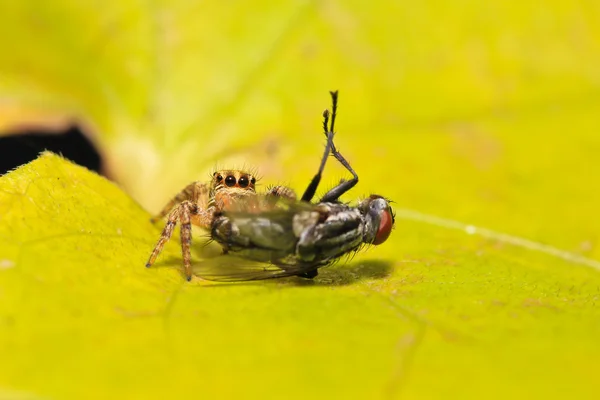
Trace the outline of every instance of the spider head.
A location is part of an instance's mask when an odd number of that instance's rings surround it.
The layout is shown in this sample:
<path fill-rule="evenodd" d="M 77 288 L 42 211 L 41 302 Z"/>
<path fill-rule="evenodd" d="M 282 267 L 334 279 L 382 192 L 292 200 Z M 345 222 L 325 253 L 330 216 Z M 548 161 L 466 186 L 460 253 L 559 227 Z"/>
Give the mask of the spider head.
<path fill-rule="evenodd" d="M 219 170 L 214 172 L 212 179 L 211 186 L 216 192 L 221 190 L 236 191 L 242 191 L 255 192 L 255 186 L 257 179 L 252 173 L 240 170 Z"/>

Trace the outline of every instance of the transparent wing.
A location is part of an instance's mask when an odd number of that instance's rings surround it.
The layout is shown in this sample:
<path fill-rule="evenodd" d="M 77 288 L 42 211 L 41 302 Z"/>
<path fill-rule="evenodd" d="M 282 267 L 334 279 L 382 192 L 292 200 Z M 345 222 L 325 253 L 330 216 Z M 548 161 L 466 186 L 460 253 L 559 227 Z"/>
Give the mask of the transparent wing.
<path fill-rule="evenodd" d="M 241 198 L 237 198 L 236 201 L 229 204 L 223 208 L 224 214 L 245 216 L 260 214 L 264 214 L 285 215 L 287 212 L 292 214 L 301 211 L 309 210 L 313 209 L 315 205 L 310 203 L 298 201 L 277 196 L 261 194 L 257 194 L 253 196 L 248 196 Z"/>
<path fill-rule="evenodd" d="M 300 229 L 305 225 L 315 225 L 319 217 L 315 205 L 270 197 L 253 196 L 247 200 L 236 202 L 220 213 L 213 222 L 211 229 L 211 238 L 240 256 L 256 259 L 260 251 L 264 252 L 260 257 L 259 261 L 270 261 L 277 260 L 295 252 L 296 245 L 298 241 L 298 233 L 294 231 Z"/>
<path fill-rule="evenodd" d="M 310 278 L 316 276 L 317 269 L 331 262 L 330 260 L 305 262 L 300 261 L 296 253 L 299 232 L 318 223 L 322 208 L 314 204 L 270 196 L 257 195 L 242 199 L 228 205 L 214 221 L 211 231 L 211 238 L 227 248 L 230 253 L 213 258 L 206 259 L 193 267 L 195 275 L 208 280 L 228 282 L 273 279 L 292 276 L 299 276 Z"/>
<path fill-rule="evenodd" d="M 308 264 L 287 264 L 283 263 L 277 265 L 228 254 L 225 254 L 220 256 L 204 260 L 193 266 L 193 270 L 194 274 L 204 279 L 213 281 L 228 282 L 261 280 L 272 279 L 294 276 L 314 277 L 317 274 L 313 272 L 322 265 Z"/>

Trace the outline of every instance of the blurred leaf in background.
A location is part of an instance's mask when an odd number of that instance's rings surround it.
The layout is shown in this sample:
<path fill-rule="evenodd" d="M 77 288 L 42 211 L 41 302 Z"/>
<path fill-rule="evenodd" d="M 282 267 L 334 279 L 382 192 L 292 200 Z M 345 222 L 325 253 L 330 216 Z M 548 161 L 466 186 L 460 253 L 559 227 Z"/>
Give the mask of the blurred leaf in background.
<path fill-rule="evenodd" d="M 106 173 L 119 187 L 50 153 L 0 179 L 0 397 L 67 398 L 145 397 L 446 398 L 549 398 L 556 397 L 595 398 L 599 390 L 595 373 L 600 363 L 599 267 L 600 141 L 600 3 L 591 1 L 572 3 L 442 1 L 408 2 L 150 2 L 0 1 L 0 130 L 7 132 L 27 125 L 58 129 L 76 124 L 84 129 L 101 154 Z M 340 89 L 337 144 L 359 174 L 360 182 L 346 201 L 376 191 L 394 200 L 399 217 L 389 242 L 356 257 L 350 264 L 324 269 L 313 284 L 294 278 L 275 282 L 228 285 L 183 282 L 176 238 L 155 269 L 145 270 L 142 266 L 161 230 L 147 221 L 172 195 L 192 180 L 205 179 L 214 166 L 258 166 L 265 184 L 285 183 L 301 191 L 315 171 L 322 149 L 321 111 L 328 106 L 330 89 Z M 324 179 L 333 186 L 345 172 L 330 162 Z"/>

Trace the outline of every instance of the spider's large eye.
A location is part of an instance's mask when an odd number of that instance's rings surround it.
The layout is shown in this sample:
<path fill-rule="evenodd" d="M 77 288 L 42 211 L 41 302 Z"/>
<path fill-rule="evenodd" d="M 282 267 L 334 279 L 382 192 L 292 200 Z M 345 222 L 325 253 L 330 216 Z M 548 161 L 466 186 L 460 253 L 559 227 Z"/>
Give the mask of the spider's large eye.
<path fill-rule="evenodd" d="M 248 186 L 249 182 L 248 177 L 244 176 L 243 176 L 239 178 L 238 183 L 241 188 L 246 188 Z"/>
<path fill-rule="evenodd" d="M 234 176 L 230 175 L 229 175 L 225 178 L 225 182 L 226 186 L 231 187 L 235 185 L 236 184 L 236 180 Z"/>

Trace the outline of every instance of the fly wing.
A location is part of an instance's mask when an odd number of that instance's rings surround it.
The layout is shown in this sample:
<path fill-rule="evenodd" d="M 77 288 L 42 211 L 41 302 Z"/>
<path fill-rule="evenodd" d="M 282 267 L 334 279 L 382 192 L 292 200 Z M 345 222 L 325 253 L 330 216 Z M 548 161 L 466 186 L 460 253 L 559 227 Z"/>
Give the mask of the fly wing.
<path fill-rule="evenodd" d="M 300 234 L 306 225 L 311 226 L 317 222 L 319 214 L 315 205 L 271 196 L 252 196 L 230 205 L 215 218 L 211 227 L 211 238 L 227 248 L 228 254 L 206 260 L 194 267 L 195 274 L 205 279 L 228 282 L 272 279 L 291 276 L 312 277 L 316 275 L 316 269 L 326 263 L 320 262 L 303 262 L 297 258 L 296 249 Z"/>
<path fill-rule="evenodd" d="M 206 280 L 225 282 L 232 282 L 262 280 L 273 279 L 294 276 L 304 275 L 316 270 L 317 266 L 313 264 L 286 264 L 282 263 L 277 265 L 228 254 L 205 260 L 193 266 L 194 274 Z"/>
<path fill-rule="evenodd" d="M 245 253 L 271 252 L 272 257 L 262 259 L 262 261 L 270 261 L 281 258 L 294 252 L 298 241 L 298 233 L 296 227 L 298 218 L 306 214 L 313 215 L 314 205 L 265 196 L 255 196 L 246 201 L 239 201 L 221 213 L 214 219 L 211 229 L 212 238 L 232 251 L 240 254 Z"/>

